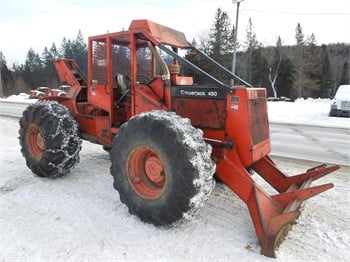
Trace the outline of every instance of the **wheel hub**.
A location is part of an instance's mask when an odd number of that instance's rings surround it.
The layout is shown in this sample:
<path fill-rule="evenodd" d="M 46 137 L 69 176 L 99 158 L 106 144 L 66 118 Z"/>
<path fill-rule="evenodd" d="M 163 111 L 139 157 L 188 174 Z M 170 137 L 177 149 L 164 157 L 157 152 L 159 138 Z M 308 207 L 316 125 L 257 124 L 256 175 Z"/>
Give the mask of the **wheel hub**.
<path fill-rule="evenodd" d="M 128 158 L 127 172 L 128 180 L 131 186 L 136 192 L 140 196 L 147 199 L 156 199 L 160 197 L 165 190 L 166 186 L 165 187 L 166 178 L 164 164 L 163 160 L 158 156 L 154 150 L 148 147 L 140 147 L 131 152 Z"/>
<path fill-rule="evenodd" d="M 27 140 L 29 149 L 31 153 L 36 159 L 40 159 L 42 156 L 45 145 L 45 140 L 42 135 L 40 131 L 40 128 L 36 125 L 32 124 L 28 129 L 27 136 Z"/>
<path fill-rule="evenodd" d="M 152 157 L 147 158 L 145 162 L 145 171 L 147 176 L 152 182 L 157 183 L 164 181 L 164 173 L 163 166 L 160 159 L 159 158 L 155 156 L 150 156 Z"/>

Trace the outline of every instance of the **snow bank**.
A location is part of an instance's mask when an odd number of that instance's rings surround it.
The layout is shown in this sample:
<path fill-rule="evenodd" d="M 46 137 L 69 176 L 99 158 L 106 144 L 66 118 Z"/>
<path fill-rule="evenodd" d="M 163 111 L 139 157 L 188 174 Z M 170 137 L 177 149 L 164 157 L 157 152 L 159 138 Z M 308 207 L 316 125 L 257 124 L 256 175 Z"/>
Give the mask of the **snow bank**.
<path fill-rule="evenodd" d="M 20 93 L 17 95 L 12 95 L 6 98 L 0 98 L 0 101 L 4 101 L 19 102 L 34 102 L 38 99 L 31 99 L 29 98 L 29 94 L 24 93 Z"/>
<path fill-rule="evenodd" d="M 350 128 L 350 118 L 334 117 L 330 117 L 328 116 L 330 109 L 331 99 L 315 99 L 309 98 L 307 99 L 298 99 L 294 102 L 283 102 L 279 101 L 275 102 L 268 102 L 269 121 L 275 123 L 287 123 L 294 124 L 311 125 L 330 126 L 335 127 Z"/>
<path fill-rule="evenodd" d="M 328 126 L 346 128 L 350 128 L 350 118 L 332 117 L 328 116 L 330 109 L 331 99 L 315 99 L 309 98 L 307 99 L 298 99 L 294 102 L 286 102 L 278 101 L 274 102 L 272 101 L 268 102 L 269 121 L 275 123 L 287 123 L 294 124 L 311 125 Z M 0 101 L 3 100 L 17 102 L 24 102 L 28 103 L 35 102 L 37 99 L 29 99 L 29 95 L 24 93 L 20 93 L 19 95 L 13 95 L 5 99 L 0 99 Z"/>

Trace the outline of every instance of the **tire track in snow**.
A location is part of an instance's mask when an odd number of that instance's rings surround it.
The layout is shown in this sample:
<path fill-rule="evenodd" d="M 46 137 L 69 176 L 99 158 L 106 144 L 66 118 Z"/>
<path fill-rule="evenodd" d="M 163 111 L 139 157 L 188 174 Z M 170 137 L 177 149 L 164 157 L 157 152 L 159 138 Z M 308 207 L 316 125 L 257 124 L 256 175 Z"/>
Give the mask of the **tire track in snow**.
<path fill-rule="evenodd" d="M 0 193 L 3 194 L 7 194 L 12 192 L 15 191 L 22 186 L 27 185 L 34 183 L 33 178 L 34 177 L 17 177 L 6 181 L 4 185 L 0 186 Z"/>
<path fill-rule="evenodd" d="M 290 127 L 290 129 L 296 133 L 301 135 L 303 137 L 308 141 L 312 143 L 314 143 L 318 145 L 327 152 L 334 156 L 335 157 L 340 159 L 345 162 L 349 163 L 349 157 L 345 154 L 342 153 L 335 150 L 335 147 L 331 147 L 321 142 L 323 140 L 309 134 L 305 129 L 303 130 L 299 128 L 295 127 Z"/>

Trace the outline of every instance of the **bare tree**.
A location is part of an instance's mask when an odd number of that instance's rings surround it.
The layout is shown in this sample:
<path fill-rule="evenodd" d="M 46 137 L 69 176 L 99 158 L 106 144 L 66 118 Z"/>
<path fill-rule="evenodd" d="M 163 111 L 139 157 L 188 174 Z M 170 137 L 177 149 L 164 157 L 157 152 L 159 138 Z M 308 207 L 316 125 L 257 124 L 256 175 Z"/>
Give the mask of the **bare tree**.
<path fill-rule="evenodd" d="M 280 67 L 282 59 L 282 44 L 281 39 L 279 36 L 278 38 L 275 49 L 271 49 L 272 54 L 268 56 L 269 74 L 268 78 L 274 95 L 274 98 L 277 98 L 277 93 L 276 86 L 275 86 L 277 78 L 279 74 Z"/>
<path fill-rule="evenodd" d="M 205 30 L 201 32 L 198 37 L 199 39 L 199 49 L 205 53 L 209 55 L 210 53 L 210 39 L 209 34 L 210 34 L 209 30 Z"/>

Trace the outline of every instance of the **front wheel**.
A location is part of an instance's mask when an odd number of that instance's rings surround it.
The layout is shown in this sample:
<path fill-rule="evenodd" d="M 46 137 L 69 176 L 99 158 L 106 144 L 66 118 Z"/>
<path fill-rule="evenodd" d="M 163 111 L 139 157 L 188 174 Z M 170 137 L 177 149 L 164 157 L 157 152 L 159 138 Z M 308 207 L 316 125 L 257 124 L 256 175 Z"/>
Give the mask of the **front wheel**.
<path fill-rule="evenodd" d="M 66 175 L 79 159 L 79 152 L 81 148 L 81 141 L 77 134 L 78 130 L 76 122 L 66 107 L 53 101 L 40 101 L 36 103 L 29 105 L 23 113 L 23 115 L 19 122 L 20 126 L 19 135 L 20 144 L 22 148 L 21 151 L 26 160 L 27 166 L 31 169 L 33 173 L 41 177 L 57 177 Z"/>
<path fill-rule="evenodd" d="M 128 206 L 129 212 L 136 215 L 146 222 L 156 225 L 169 225 L 184 217 L 189 217 L 202 206 L 214 186 L 213 174 L 215 170 L 215 165 L 211 159 L 211 147 L 203 141 L 202 131 L 193 127 L 188 119 L 182 118 L 174 113 L 162 111 L 152 111 L 135 116 L 127 123 L 122 126 L 114 140 L 111 152 L 111 173 L 114 178 L 114 186 L 119 192 L 120 200 Z"/>

